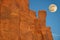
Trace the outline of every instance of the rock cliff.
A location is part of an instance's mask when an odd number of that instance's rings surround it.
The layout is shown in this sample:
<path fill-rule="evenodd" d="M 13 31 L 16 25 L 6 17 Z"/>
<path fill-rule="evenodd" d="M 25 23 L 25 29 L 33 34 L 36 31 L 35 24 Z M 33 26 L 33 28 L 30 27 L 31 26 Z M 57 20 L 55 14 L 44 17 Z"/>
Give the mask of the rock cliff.
<path fill-rule="evenodd" d="M 46 27 L 46 11 L 44 10 L 39 10 L 38 13 L 38 19 L 36 16 L 36 12 L 32 10 L 29 9 L 29 4 L 28 0 L 0 0 L 0 9 L 1 7 L 0 12 L 0 40 L 53 40 L 51 30 L 50 32 L 50 27 Z"/>

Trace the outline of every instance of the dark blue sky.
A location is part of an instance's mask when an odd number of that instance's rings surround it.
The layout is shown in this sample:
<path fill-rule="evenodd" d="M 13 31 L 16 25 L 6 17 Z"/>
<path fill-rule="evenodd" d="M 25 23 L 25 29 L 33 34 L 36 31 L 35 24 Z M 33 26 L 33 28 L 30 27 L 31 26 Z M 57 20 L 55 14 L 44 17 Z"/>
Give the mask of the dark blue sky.
<path fill-rule="evenodd" d="M 46 23 L 46 25 L 51 27 L 52 35 L 53 33 L 54 40 L 60 40 L 60 0 L 29 0 L 30 4 L 30 8 L 31 10 L 35 10 L 36 11 L 36 15 L 38 15 L 38 10 L 46 10 L 47 14 Z M 48 8 L 50 4 L 56 4 L 58 8 L 56 12 L 53 13 L 48 10 Z"/>

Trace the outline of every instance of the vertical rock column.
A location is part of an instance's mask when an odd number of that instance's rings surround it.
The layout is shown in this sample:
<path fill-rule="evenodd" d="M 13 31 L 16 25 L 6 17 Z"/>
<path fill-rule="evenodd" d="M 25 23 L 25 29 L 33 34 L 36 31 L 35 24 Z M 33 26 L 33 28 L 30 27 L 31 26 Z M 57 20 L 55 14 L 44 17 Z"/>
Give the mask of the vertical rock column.
<path fill-rule="evenodd" d="M 38 12 L 38 21 L 40 21 L 40 25 L 41 29 L 40 27 L 41 30 L 40 30 L 42 33 L 43 40 L 52 40 L 52 35 L 50 31 L 49 32 L 50 29 L 46 27 L 46 11 L 44 10 L 42 10 Z M 49 36 L 50 36 L 50 37 L 49 38 Z"/>
<path fill-rule="evenodd" d="M 36 27 L 36 40 L 44 40 L 43 34 L 41 33 L 44 32 L 40 30 L 44 28 L 45 28 L 46 24 L 45 26 L 45 17 L 46 19 L 45 15 L 47 15 L 43 13 L 46 11 L 42 10 L 43 11 L 39 11 L 38 14 L 38 18 L 36 18 L 35 22 L 36 20 L 36 25 L 35 23 Z"/>
<path fill-rule="evenodd" d="M 44 10 L 40 10 L 42 11 L 38 11 L 38 21 L 40 21 L 40 27 L 46 27 L 46 11 Z"/>
<path fill-rule="evenodd" d="M 38 18 L 40 22 L 40 28 L 41 26 L 40 30 L 41 29 L 40 31 L 42 32 L 43 40 L 47 40 L 47 38 L 46 34 L 47 36 L 46 31 L 46 11 L 44 10 L 42 10 L 38 12 Z"/>

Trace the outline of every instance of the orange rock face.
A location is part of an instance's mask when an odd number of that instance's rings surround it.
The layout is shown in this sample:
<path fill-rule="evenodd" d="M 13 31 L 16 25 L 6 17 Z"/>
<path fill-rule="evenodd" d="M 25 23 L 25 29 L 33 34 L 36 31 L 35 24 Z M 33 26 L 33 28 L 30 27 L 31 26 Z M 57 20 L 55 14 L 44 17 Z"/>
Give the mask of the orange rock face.
<path fill-rule="evenodd" d="M 0 0 L 1 7 L 0 5 L 1 9 L 0 10 L 0 40 L 53 40 L 51 30 L 50 32 L 50 27 L 46 27 L 46 11 L 44 10 L 40 10 L 38 13 L 38 19 L 36 16 L 36 12 L 32 10 L 29 9 L 29 4 L 28 0 Z"/>

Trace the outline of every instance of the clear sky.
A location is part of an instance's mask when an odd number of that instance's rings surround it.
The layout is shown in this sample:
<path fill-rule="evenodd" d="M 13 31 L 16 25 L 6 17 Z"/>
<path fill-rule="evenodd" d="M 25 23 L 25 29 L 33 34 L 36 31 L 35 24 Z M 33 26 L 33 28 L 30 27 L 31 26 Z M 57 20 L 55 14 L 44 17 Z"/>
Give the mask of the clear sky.
<path fill-rule="evenodd" d="M 46 10 L 47 14 L 46 21 L 46 25 L 51 27 L 51 29 L 54 40 L 60 40 L 60 0 L 29 0 L 30 6 L 29 6 L 31 10 L 35 10 L 36 11 L 36 15 L 38 15 L 38 10 Z M 54 4 L 57 5 L 57 9 L 58 8 L 56 12 L 54 12 L 54 13 L 49 11 L 48 8 L 50 4 Z"/>

